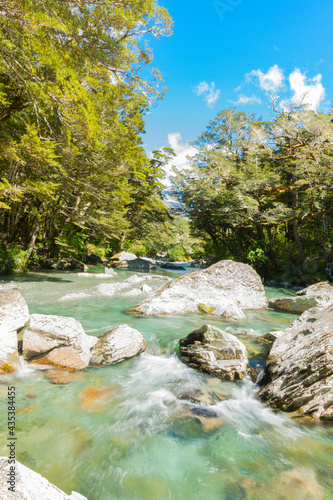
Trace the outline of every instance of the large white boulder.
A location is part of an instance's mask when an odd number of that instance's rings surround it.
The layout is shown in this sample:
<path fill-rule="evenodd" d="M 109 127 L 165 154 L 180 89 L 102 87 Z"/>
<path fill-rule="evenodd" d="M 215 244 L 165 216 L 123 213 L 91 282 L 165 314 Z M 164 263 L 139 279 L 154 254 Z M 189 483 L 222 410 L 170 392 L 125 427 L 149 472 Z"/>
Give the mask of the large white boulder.
<path fill-rule="evenodd" d="M 148 298 L 137 305 L 132 311 L 142 315 L 177 314 L 193 313 L 198 312 L 200 305 L 204 304 L 211 314 L 221 315 L 230 310 L 237 310 L 239 319 L 242 315 L 239 309 L 258 309 L 267 308 L 268 303 L 260 277 L 252 267 L 246 264 L 229 261 L 221 261 L 206 269 L 190 273 L 170 282 L 158 290 Z"/>
<path fill-rule="evenodd" d="M 275 340 L 266 362 L 264 385 L 259 392 L 259 396 L 276 408 L 295 413 L 300 416 L 306 415 L 327 420 L 333 420 L 333 305 L 323 309 L 315 308 L 305 312 L 281 335 Z"/>
<path fill-rule="evenodd" d="M 26 302 L 20 293 L 15 290 L 8 289 L 0 291 L 0 373 L 4 372 L 13 371 L 20 367 L 18 352 L 18 340 L 17 335 L 25 326 L 29 319 L 29 310 Z"/>
<path fill-rule="evenodd" d="M 15 464 L 8 464 L 8 457 L 0 457 L 0 496 L 1 500 L 87 500 L 87 498 L 76 492 L 72 492 L 71 496 L 66 494 L 42 476 L 22 464 L 16 460 Z M 11 487 L 15 488 L 15 492 L 7 489 Z M 13 485 L 12 487 L 10 482 L 11 480 Z"/>
<path fill-rule="evenodd" d="M 98 366 L 109 365 L 121 362 L 125 359 L 130 358 L 144 351 L 147 345 L 145 340 L 140 332 L 125 324 L 117 327 L 98 338 L 98 341 L 91 351 L 92 353 L 92 357 L 90 363 L 93 366 Z"/>
<path fill-rule="evenodd" d="M 26 360 L 32 362 L 52 365 L 75 370 L 82 369 L 87 367 L 91 358 L 91 353 L 90 349 L 96 344 L 97 338 L 92 336 L 86 335 L 81 324 L 73 318 L 50 315 L 33 314 L 30 319 L 30 323 L 23 336 L 23 355 Z"/>

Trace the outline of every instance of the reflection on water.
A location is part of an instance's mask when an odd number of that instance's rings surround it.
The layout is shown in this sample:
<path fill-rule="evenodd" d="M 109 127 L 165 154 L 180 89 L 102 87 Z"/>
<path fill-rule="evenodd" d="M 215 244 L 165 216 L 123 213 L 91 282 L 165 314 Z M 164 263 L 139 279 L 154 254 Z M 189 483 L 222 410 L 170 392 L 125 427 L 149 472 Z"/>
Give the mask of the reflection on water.
<path fill-rule="evenodd" d="M 207 321 L 222 328 L 231 327 L 247 346 L 253 362 L 264 358 L 263 346 L 244 330 L 253 329 L 259 333 L 286 328 L 296 316 L 272 311 L 251 311 L 244 322 L 230 323 L 218 318 L 199 315 L 140 318 L 126 314 L 126 310 L 145 297 L 140 290 L 140 282 L 123 284 L 132 273 L 120 271 L 114 281 L 86 279 L 65 273 L 51 276 L 51 281 L 37 273 L 29 275 L 29 279 L 17 279 L 32 312 L 72 316 L 81 321 L 87 333 L 98 335 L 122 323 L 126 323 L 142 332 L 148 343 L 147 351 L 138 357 L 110 367 L 86 370 L 67 385 L 51 383 L 45 371 L 25 365 L 19 374 L 2 377 L 0 381 L 1 453 L 6 456 L 6 402 L 7 385 L 15 383 L 17 390 L 17 458 L 26 465 L 39 472 L 68 493 L 74 488 L 90 500 L 137 499 L 263 499 L 333 499 L 332 452 L 333 427 L 304 426 L 281 413 L 272 411 L 257 399 L 255 385 L 248 380 L 241 383 L 226 382 L 202 374 L 181 363 L 177 354 L 178 340 Z M 166 281 L 146 280 L 154 289 Z M 132 289 L 137 295 L 125 294 Z"/>

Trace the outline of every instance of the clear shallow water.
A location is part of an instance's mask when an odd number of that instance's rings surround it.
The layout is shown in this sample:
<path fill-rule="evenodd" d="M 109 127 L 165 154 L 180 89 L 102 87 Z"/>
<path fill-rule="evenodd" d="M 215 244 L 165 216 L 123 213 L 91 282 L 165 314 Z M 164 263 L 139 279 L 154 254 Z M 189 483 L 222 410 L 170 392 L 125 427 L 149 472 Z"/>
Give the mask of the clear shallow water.
<path fill-rule="evenodd" d="M 129 285 L 125 280 L 134 273 L 120 271 L 116 278 L 103 279 L 78 277 L 74 274 L 33 273 L 15 280 L 21 287 L 31 312 L 72 316 L 81 321 L 87 333 L 98 335 L 122 323 L 126 323 L 142 332 L 148 343 L 146 352 L 135 358 L 110 367 L 86 370 L 68 385 L 51 384 L 43 371 L 26 369 L 18 376 L 3 376 L 0 381 L 1 448 L 2 455 L 6 456 L 6 402 L 7 385 L 15 382 L 17 393 L 17 459 L 37 471 L 68 493 L 73 489 L 93 500 L 130 499 L 270 499 L 333 498 L 332 446 L 333 427 L 304 426 L 281 413 L 274 413 L 255 397 L 256 386 L 252 382 L 230 383 L 200 374 L 181 363 L 177 355 L 178 340 L 206 322 L 225 328 L 252 328 L 261 333 L 286 328 L 296 316 L 272 311 L 250 312 L 245 322 L 229 323 L 218 318 L 197 315 L 138 318 L 124 312 L 144 298 L 139 289 L 143 283 L 155 288 L 166 282 L 155 280 L 147 280 Z M 252 361 L 262 361 L 267 350 L 252 337 L 240 335 L 240 339 L 247 345 Z M 191 401 L 186 396 L 198 391 L 205 395 L 205 403 Z M 268 296 L 280 296 L 291 291 L 268 288 Z"/>

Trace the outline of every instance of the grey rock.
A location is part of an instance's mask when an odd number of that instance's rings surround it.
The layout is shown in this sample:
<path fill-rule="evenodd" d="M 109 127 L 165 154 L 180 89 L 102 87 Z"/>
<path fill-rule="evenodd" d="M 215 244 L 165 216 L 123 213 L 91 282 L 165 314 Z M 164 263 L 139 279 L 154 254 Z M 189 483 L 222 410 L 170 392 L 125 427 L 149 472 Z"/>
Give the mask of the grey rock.
<path fill-rule="evenodd" d="M 155 264 L 152 260 L 143 258 L 138 258 L 129 262 L 128 263 L 128 269 L 132 270 L 139 269 L 149 270 L 152 269 L 156 269 L 156 265 Z"/>
<path fill-rule="evenodd" d="M 5 291 L 0 291 L 0 372 L 14 371 L 20 367 L 18 351 L 18 339 L 17 335 L 25 326 L 29 320 L 29 310 L 26 302 L 20 293 L 15 290 L 9 290 Z"/>
<path fill-rule="evenodd" d="M 123 251 L 119 253 L 114 255 L 110 258 L 110 261 L 127 261 L 134 260 L 138 257 L 135 254 Z"/>
<path fill-rule="evenodd" d="M 254 269 L 248 265 L 231 261 L 221 261 L 206 269 L 190 273 L 170 282 L 158 290 L 148 298 L 134 307 L 132 311 L 142 315 L 175 314 L 198 313 L 198 304 L 205 304 L 208 310 L 214 308 L 213 314 L 222 315 L 226 309 L 236 306 L 240 309 L 261 309 L 267 307 L 267 301 L 261 279 Z"/>
<path fill-rule="evenodd" d="M 253 329 L 249 328 L 238 328 L 228 327 L 224 329 L 226 330 L 225 331 L 232 334 L 233 335 L 237 335 L 255 337 L 260 337 L 261 335 L 261 333 Z"/>
<path fill-rule="evenodd" d="M 271 331 L 273 332 L 268 332 L 265 334 L 261 336 L 258 339 L 259 342 L 270 343 L 276 342 L 275 341 L 275 340 L 285 334 L 285 331 Z"/>
<path fill-rule="evenodd" d="M 0 457 L 0 496 L 1 500 L 87 500 L 87 498 L 76 492 L 72 492 L 71 496 L 66 494 L 39 474 L 22 464 L 16 460 L 15 465 L 15 493 L 8 490 L 9 484 L 7 483 L 10 471 L 9 467 L 14 465 L 8 465 L 8 457 Z"/>
<path fill-rule="evenodd" d="M 211 325 L 204 325 L 203 327 L 190 333 L 187 337 L 180 340 L 180 345 L 181 361 L 194 368 L 195 368 L 219 378 L 223 378 L 229 380 L 237 380 L 245 377 L 247 373 L 247 353 L 245 345 L 232 335 Z"/>
<path fill-rule="evenodd" d="M 46 269 L 50 269 L 68 271 L 80 271 L 84 272 L 88 271 L 88 266 L 82 262 L 78 260 L 73 257 L 67 257 L 69 258 L 55 259 L 49 259 L 43 262 L 41 267 Z"/>
<path fill-rule="evenodd" d="M 246 317 L 244 313 L 237 305 L 233 304 L 232 304 L 223 312 L 222 317 L 225 319 L 229 320 L 238 321 L 242 319 L 245 319 Z"/>
<path fill-rule="evenodd" d="M 81 324 L 73 318 L 50 315 L 32 314 L 29 325 L 23 335 L 23 354 L 25 359 L 31 362 L 51 365 L 74 370 L 82 369 L 88 366 L 91 356 L 91 347 L 97 343 L 97 337 L 86 335 Z"/>
<path fill-rule="evenodd" d="M 162 270 L 163 269 L 178 270 L 186 270 L 183 266 L 174 264 L 172 263 L 165 263 L 161 265 Z"/>
<path fill-rule="evenodd" d="M 92 358 L 91 356 L 90 366 L 103 366 L 118 363 L 128 358 L 130 358 L 144 351 L 147 345 L 145 340 L 140 332 L 125 324 L 117 327 L 98 338 L 98 342 L 96 344 L 91 350 Z"/>
<path fill-rule="evenodd" d="M 333 305 L 323 309 L 314 308 L 303 313 L 274 343 L 266 361 L 266 380 L 265 384 L 258 393 L 261 398 L 276 408 L 291 412 L 296 412 L 296 416 L 311 416 L 316 418 L 333 420 Z"/>
<path fill-rule="evenodd" d="M 301 297 L 290 297 L 276 298 L 272 298 L 268 300 L 268 304 L 269 308 L 286 312 L 289 312 L 297 314 L 301 314 L 307 310 L 314 307 L 318 306 L 318 300 L 314 297 L 309 297 L 303 296 Z"/>
<path fill-rule="evenodd" d="M 274 309 L 300 314 L 311 308 L 316 307 L 324 308 L 333 303 L 333 286 L 326 282 L 321 282 L 310 286 L 297 292 L 294 297 L 286 297 L 269 299 L 269 307 Z"/>

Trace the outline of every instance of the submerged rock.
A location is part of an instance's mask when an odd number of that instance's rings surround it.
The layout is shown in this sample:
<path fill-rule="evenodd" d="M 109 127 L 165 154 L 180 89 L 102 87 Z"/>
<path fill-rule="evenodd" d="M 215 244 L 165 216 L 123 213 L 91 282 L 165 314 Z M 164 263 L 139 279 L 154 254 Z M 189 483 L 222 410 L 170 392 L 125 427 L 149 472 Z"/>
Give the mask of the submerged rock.
<path fill-rule="evenodd" d="M 204 325 L 203 327 L 190 333 L 187 337 L 180 340 L 180 345 L 181 361 L 192 367 L 220 378 L 224 378 L 228 380 L 237 380 L 245 377 L 247 373 L 247 351 L 245 345 L 232 335 L 211 325 Z"/>
<path fill-rule="evenodd" d="M 102 406 L 108 402 L 113 396 L 116 390 L 114 387 L 107 387 L 101 388 L 94 386 L 89 386 L 79 393 L 80 405 L 85 411 L 90 412 L 97 412 L 101 410 Z"/>
<path fill-rule="evenodd" d="M 20 293 L 15 290 L 8 290 L 4 291 L 0 291 L 0 373 L 14 371 L 20 367 L 18 348 L 18 339 L 17 335 L 25 326 L 29 320 L 29 310 L 26 302 Z"/>
<path fill-rule="evenodd" d="M 148 298 L 132 309 L 133 312 L 143 315 L 176 314 L 196 313 L 200 304 L 204 304 L 206 308 L 212 310 L 212 314 L 221 315 L 227 310 L 234 306 L 240 309 L 261 309 L 267 307 L 267 301 L 261 279 L 254 269 L 248 265 L 231 261 L 221 261 L 206 269 L 190 273 L 168 283 L 158 290 Z"/>
<path fill-rule="evenodd" d="M 272 498 L 277 498 L 280 500 L 323 500 L 325 496 L 324 489 L 320 486 L 312 469 L 306 468 L 297 468 L 290 470 L 285 470 L 278 475 L 274 481 L 272 481 L 269 487 L 270 494 Z M 265 497 L 259 497 L 266 500 L 267 496 Z"/>
<path fill-rule="evenodd" d="M 71 495 L 66 494 L 39 474 L 25 466 L 16 460 L 15 463 L 15 493 L 8 490 L 10 486 L 7 481 L 11 479 L 9 475 L 11 472 L 7 457 L 0 457 L 0 498 L 3 500 L 87 500 L 87 498 L 78 493 L 73 491 Z"/>
<path fill-rule="evenodd" d="M 83 375 L 79 373 L 62 369 L 48 369 L 50 370 L 45 370 L 45 376 L 52 384 L 59 385 L 65 385 L 81 377 Z"/>
<path fill-rule="evenodd" d="M 323 309 L 312 309 L 302 314 L 274 343 L 266 361 L 266 383 L 260 390 L 258 394 L 262 399 L 274 407 L 290 412 L 294 412 L 298 416 L 310 416 L 323 419 L 333 420 L 333 305 Z"/>
<path fill-rule="evenodd" d="M 99 337 L 98 341 L 91 351 L 92 355 L 90 363 L 91 366 L 103 366 L 118 363 L 128 358 L 130 358 L 144 351 L 147 345 L 145 340 L 140 332 L 125 324 L 119 326 Z"/>
<path fill-rule="evenodd" d="M 91 356 L 90 349 L 97 343 L 97 338 L 92 336 L 86 335 L 81 324 L 73 318 L 49 315 L 33 314 L 30 319 L 29 327 L 25 331 L 23 337 L 23 354 L 25 359 L 30 362 L 45 364 L 76 370 L 88 367 Z"/>

